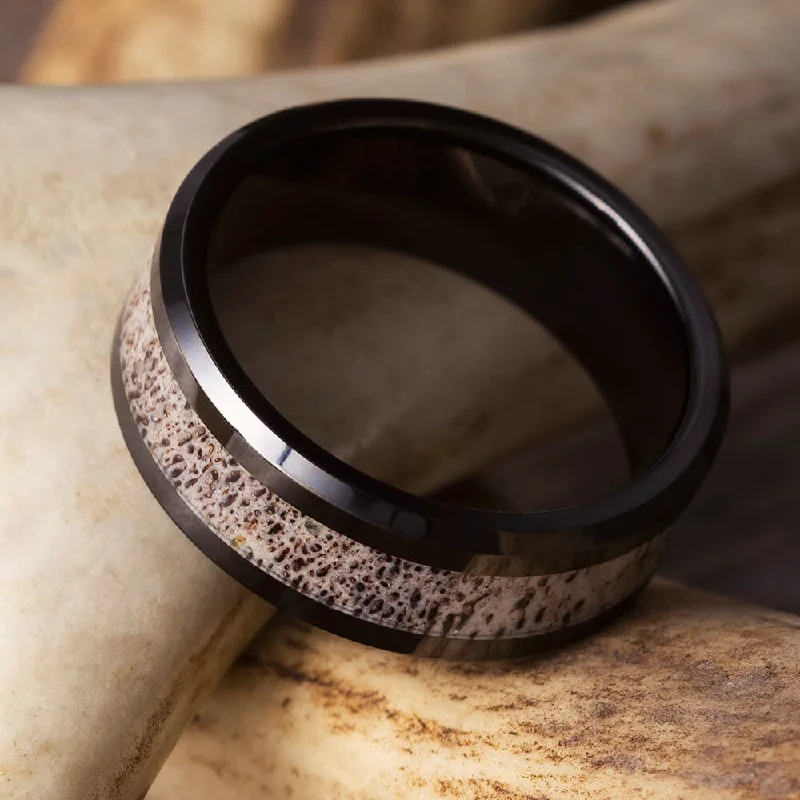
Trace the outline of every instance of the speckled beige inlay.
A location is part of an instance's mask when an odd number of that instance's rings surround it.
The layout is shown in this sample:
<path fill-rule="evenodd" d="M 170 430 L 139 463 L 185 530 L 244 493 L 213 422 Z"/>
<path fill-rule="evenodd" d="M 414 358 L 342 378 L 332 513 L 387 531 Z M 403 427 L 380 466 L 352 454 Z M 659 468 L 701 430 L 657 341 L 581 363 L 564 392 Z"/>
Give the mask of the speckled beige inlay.
<path fill-rule="evenodd" d="M 155 462 L 194 514 L 214 533 L 274 579 L 338 611 L 388 627 L 419 634 L 465 638 L 503 638 L 545 633 L 587 620 L 620 602 L 654 571 L 664 538 L 664 534 L 615 559 L 583 569 L 558 574 L 520 577 L 479 576 L 438 569 L 385 554 L 318 523 L 278 497 L 233 459 L 192 409 L 172 373 L 158 339 L 151 306 L 148 270 L 133 288 L 123 312 L 120 339 L 122 380 L 133 418 Z"/>

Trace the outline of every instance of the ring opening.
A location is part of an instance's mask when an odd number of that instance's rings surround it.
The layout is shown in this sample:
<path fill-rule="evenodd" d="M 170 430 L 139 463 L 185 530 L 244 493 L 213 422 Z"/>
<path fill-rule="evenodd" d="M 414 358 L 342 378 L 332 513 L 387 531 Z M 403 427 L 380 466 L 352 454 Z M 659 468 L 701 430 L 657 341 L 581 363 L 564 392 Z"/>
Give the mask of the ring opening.
<path fill-rule="evenodd" d="M 446 404 L 470 386 L 496 400 L 480 379 L 505 373 L 482 368 L 488 360 L 504 361 L 511 372 L 525 362 L 527 344 L 545 354 L 561 351 L 558 383 L 588 397 L 594 384 L 610 412 L 624 451 L 609 446 L 592 474 L 600 481 L 587 492 L 611 491 L 625 481 L 624 459 L 634 479 L 652 467 L 668 448 L 683 417 L 689 396 L 690 360 L 685 327 L 668 287 L 637 248 L 628 243 L 604 214 L 544 174 L 439 132 L 372 129 L 321 132 L 265 151 L 219 202 L 204 252 L 207 286 L 215 319 L 242 370 L 283 417 L 336 457 L 385 480 L 386 461 L 369 461 L 383 428 L 416 422 L 403 416 L 403 390 L 429 380 L 431 403 Z M 413 491 L 430 491 L 437 478 L 408 457 L 389 478 Z M 512 402 L 542 414 L 541 398 L 551 387 L 527 386 L 521 399 L 510 384 L 504 388 Z M 327 325 L 330 339 L 356 344 L 333 360 L 316 357 L 314 346 Z M 534 504 L 562 499 L 531 493 Z M 581 365 L 588 377 L 565 365 L 572 359 Z M 347 315 L 356 320 L 363 337 L 355 336 Z M 461 438 L 481 438 L 468 425 Z M 493 406 L 493 417 L 502 419 L 503 409 Z M 376 412 L 376 398 L 383 398 L 386 406 Z"/>

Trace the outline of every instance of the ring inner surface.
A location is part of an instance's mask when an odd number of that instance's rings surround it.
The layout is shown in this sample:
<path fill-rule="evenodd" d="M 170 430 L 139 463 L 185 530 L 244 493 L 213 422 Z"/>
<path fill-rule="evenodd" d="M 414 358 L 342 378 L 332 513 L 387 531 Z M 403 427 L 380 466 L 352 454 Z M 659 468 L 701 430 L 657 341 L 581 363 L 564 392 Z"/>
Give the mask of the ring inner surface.
<path fill-rule="evenodd" d="M 324 429 L 307 431 L 295 418 L 309 419 L 314 407 L 326 403 L 326 392 L 308 393 L 307 386 L 292 386 L 292 376 L 312 367 L 313 347 L 304 351 L 307 361 L 290 365 L 280 359 L 281 337 L 293 334 L 270 327 L 270 302 L 285 297 L 298 314 L 323 315 L 301 278 L 271 296 L 270 277 L 277 256 L 284 269 L 299 265 L 306 253 L 323 246 L 380 270 L 374 251 L 431 262 L 495 293 L 544 327 L 581 364 L 606 403 L 621 439 L 628 468 L 634 478 L 649 469 L 666 451 L 684 414 L 689 390 L 690 361 L 684 326 L 667 286 L 642 253 L 624 239 L 612 222 L 590 204 L 544 174 L 431 133 L 367 130 L 312 135 L 269 153 L 235 186 L 212 227 L 206 253 L 207 277 L 213 314 L 242 368 L 280 413 L 329 450 Z M 319 287 L 322 293 L 359 294 L 356 286 L 347 287 L 347 268 L 336 282 Z M 331 370 L 346 375 L 347 354 L 339 354 L 328 363 Z M 368 449 L 369 442 L 352 440 L 336 455 L 346 461 L 348 450 Z M 424 328 L 428 317 L 421 306 L 417 317 L 410 313 L 411 326 Z M 485 319 L 463 319 L 464 325 L 479 333 Z M 392 395 L 392 386 L 371 386 L 369 391 Z M 437 486 L 433 475 L 429 484 L 410 487 L 423 492 Z M 449 303 L 449 284 L 443 284 L 443 304 Z M 407 381 L 425 380 L 425 375 L 408 374 Z M 334 341 L 340 328 L 332 324 L 330 335 Z M 380 429 L 380 418 L 364 424 Z M 382 290 L 391 296 L 391 280 Z"/>

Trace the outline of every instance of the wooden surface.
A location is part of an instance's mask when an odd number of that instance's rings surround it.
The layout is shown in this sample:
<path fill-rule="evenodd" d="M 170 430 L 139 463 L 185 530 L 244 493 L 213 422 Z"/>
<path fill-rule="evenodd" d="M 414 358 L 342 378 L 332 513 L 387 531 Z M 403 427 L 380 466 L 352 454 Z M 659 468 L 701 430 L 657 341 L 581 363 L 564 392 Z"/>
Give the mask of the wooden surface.
<path fill-rule="evenodd" d="M 763 800 L 800 798 L 800 619 L 755 608 L 659 581 L 649 589 L 633 612 L 596 636 L 573 646 L 528 660 L 482 665 L 435 662 L 397 656 L 353 644 L 285 619 L 270 624 L 195 718 L 148 796 L 149 800 L 317 800 L 445 800 Z"/>

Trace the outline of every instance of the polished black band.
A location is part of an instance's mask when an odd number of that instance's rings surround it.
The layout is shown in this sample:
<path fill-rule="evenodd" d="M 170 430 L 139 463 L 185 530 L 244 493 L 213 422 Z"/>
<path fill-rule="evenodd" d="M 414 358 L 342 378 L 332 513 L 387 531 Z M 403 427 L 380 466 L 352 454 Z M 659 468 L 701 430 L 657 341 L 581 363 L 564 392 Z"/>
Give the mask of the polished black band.
<path fill-rule="evenodd" d="M 178 190 L 168 213 L 155 257 L 150 288 L 155 327 L 169 367 L 193 411 L 239 466 L 295 509 L 349 539 L 408 562 L 478 576 L 536 576 L 585 569 L 624 556 L 659 536 L 684 508 L 706 474 L 719 445 L 727 413 L 727 376 L 718 330 L 700 290 L 662 235 L 626 198 L 585 166 L 528 133 L 471 113 L 423 103 L 383 100 L 351 100 L 290 109 L 257 121 L 226 138 L 200 161 Z M 254 385 L 225 342 L 209 287 L 209 275 L 255 253 L 291 244 L 348 242 L 389 248 L 432 260 L 493 289 L 524 309 L 555 334 L 585 367 L 608 402 L 624 442 L 634 478 L 628 486 L 597 501 L 563 509 L 516 513 L 462 508 L 406 493 L 360 472 L 329 453 L 291 424 Z M 246 584 L 265 596 L 274 597 L 274 576 L 252 572 Z M 248 557 L 230 550 L 234 562 Z"/>
<path fill-rule="evenodd" d="M 297 485 L 298 500 L 314 500 L 315 518 L 329 504 L 335 529 L 417 561 L 455 566 L 469 555 L 501 553 L 523 556 L 602 545 L 672 521 L 698 487 L 719 444 L 727 409 L 726 372 L 717 328 L 702 294 L 678 257 L 648 220 L 614 189 L 582 165 L 533 136 L 486 119 L 452 109 L 395 101 L 351 101 L 292 109 L 258 121 L 227 138 L 197 165 L 176 195 L 165 224 L 159 256 L 160 280 L 167 320 L 193 376 L 234 431 L 240 409 L 227 410 L 215 376 L 205 381 L 206 359 L 194 358 L 201 348 L 264 428 L 253 450 Z M 524 217 L 517 212 L 518 225 L 492 231 L 477 245 L 463 222 L 444 232 L 430 209 L 403 205 L 401 210 L 414 219 L 404 225 L 396 207 L 378 209 L 370 196 L 341 208 L 354 184 L 323 197 L 276 192 L 268 209 L 273 223 L 266 232 L 278 244 L 335 237 L 401 248 L 465 272 L 534 312 L 587 366 L 614 411 L 639 474 L 631 486 L 597 503 L 564 510 L 510 513 L 461 509 L 406 494 L 360 473 L 321 450 L 276 411 L 242 372 L 215 322 L 206 277 L 206 253 L 217 218 L 230 195 L 246 176 L 268 164 L 287 172 L 326 137 L 344 142 L 365 130 L 485 151 L 540 179 L 543 194 Z M 333 154 L 367 183 L 373 175 L 365 142 Z M 230 238 L 240 257 L 252 247 L 265 247 L 258 221 L 254 232 L 240 230 Z M 430 549 L 435 547 L 460 553 L 457 563 Z M 378 147 L 374 162 L 385 163 Z"/>

